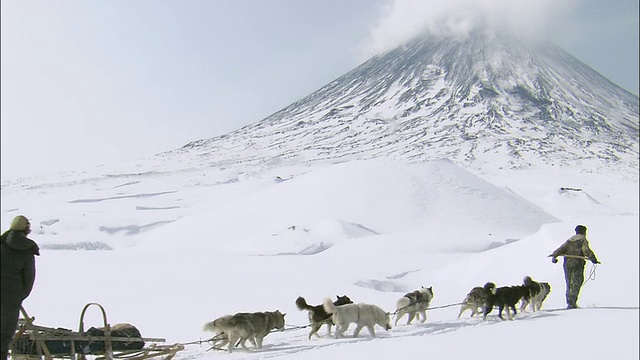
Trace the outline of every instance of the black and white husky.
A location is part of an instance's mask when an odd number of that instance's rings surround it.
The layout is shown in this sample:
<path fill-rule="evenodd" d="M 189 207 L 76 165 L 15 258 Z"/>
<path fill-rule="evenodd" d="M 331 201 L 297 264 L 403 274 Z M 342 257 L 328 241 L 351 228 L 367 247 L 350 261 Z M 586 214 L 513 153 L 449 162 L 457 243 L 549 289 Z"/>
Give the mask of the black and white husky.
<path fill-rule="evenodd" d="M 523 280 L 523 286 L 528 289 L 528 296 L 524 297 L 520 307 L 521 311 L 525 311 L 526 307 L 530 305 L 532 311 L 535 312 L 541 310 L 542 304 L 549 294 L 551 290 L 550 284 L 546 282 L 537 282 L 533 280 L 530 276 L 526 276 Z"/>
<path fill-rule="evenodd" d="M 322 325 L 326 323 L 328 334 L 330 337 L 333 323 L 331 319 L 331 314 L 326 312 L 322 304 L 313 306 L 308 304 L 304 298 L 300 296 L 296 299 L 295 303 L 299 310 L 307 310 L 311 330 L 308 336 L 309 340 L 314 334 L 319 337 L 318 332 Z M 337 306 L 353 303 L 347 295 L 340 296 L 336 295 L 337 300 L 333 304 Z"/>
<path fill-rule="evenodd" d="M 419 320 L 423 323 L 426 321 L 426 312 L 434 295 L 432 287 L 424 288 L 426 287 L 421 287 L 421 289 L 408 293 L 398 300 L 396 304 L 396 319 L 394 325 L 397 325 L 400 318 L 406 314 L 408 315 L 407 324 L 410 324 L 417 315 Z M 422 318 L 420 320 L 420 314 Z"/>

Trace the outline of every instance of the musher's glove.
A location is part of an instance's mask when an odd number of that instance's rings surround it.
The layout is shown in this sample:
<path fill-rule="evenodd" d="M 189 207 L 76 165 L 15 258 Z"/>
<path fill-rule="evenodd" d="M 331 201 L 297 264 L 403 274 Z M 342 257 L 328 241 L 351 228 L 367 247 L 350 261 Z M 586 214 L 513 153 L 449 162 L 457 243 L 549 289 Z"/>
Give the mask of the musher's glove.
<path fill-rule="evenodd" d="M 596 258 L 592 258 L 592 259 L 589 260 L 594 264 L 601 264 Z"/>
<path fill-rule="evenodd" d="M 554 264 L 558 262 L 558 259 L 555 257 L 553 257 L 551 261 L 553 262 L 551 263 L 555 263 Z"/>

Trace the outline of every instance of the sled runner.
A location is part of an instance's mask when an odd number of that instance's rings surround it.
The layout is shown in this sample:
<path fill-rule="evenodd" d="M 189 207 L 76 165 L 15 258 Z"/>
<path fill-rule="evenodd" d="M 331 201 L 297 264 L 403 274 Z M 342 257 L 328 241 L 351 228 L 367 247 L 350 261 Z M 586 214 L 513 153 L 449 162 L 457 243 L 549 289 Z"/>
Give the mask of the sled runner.
<path fill-rule="evenodd" d="M 177 352 L 184 349 L 183 344 L 159 345 L 167 340 L 160 338 L 143 338 L 135 327 L 129 324 L 118 324 L 111 326 L 107 321 L 105 310 L 99 303 L 89 303 L 83 307 L 80 318 L 79 331 L 75 332 L 69 329 L 45 327 L 34 324 L 34 318 L 30 318 L 24 308 L 20 308 L 23 316 L 19 321 L 19 326 L 10 347 L 12 360 L 29 360 L 42 359 L 47 360 L 60 359 L 83 360 L 89 355 L 96 360 L 112 360 L 117 359 L 140 360 L 155 358 L 169 360 L 174 357 Z M 103 327 L 99 328 L 91 327 L 85 331 L 84 318 L 87 309 L 94 304 L 100 309 L 103 321 Z"/>

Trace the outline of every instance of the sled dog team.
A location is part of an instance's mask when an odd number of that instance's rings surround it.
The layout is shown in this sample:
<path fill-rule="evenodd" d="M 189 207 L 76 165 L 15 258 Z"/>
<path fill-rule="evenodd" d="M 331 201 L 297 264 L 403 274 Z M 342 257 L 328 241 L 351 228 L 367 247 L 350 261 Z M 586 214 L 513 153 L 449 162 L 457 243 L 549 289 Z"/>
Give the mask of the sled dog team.
<path fill-rule="evenodd" d="M 471 318 L 483 310 L 483 316 L 484 320 L 496 305 L 499 310 L 498 318 L 503 319 L 502 313 L 506 308 L 507 317 L 512 320 L 516 313 L 516 304 L 521 300 L 520 310 L 525 311 L 527 306 L 530 306 L 531 310 L 535 312 L 540 310 L 543 302 L 549 294 L 551 290 L 551 286 L 546 282 L 536 282 L 530 276 L 526 276 L 523 280 L 523 285 L 497 287 L 493 282 L 488 282 L 482 287 L 474 287 L 463 300 L 458 318 L 467 310 L 471 310 Z"/>
<path fill-rule="evenodd" d="M 362 329 L 366 327 L 371 336 L 375 337 L 375 326 L 378 325 L 388 331 L 391 327 L 391 315 L 377 305 L 362 303 L 355 304 L 347 295 L 337 296 L 335 302 L 328 298 L 320 305 L 309 305 L 303 297 L 298 297 L 295 302 L 298 309 L 307 311 L 311 330 L 308 336 L 309 340 L 313 335 L 320 336 L 318 332 L 324 324 L 330 337 L 332 325 L 336 325 L 335 338 L 343 337 L 350 324 L 357 324 L 352 337 L 357 337 Z M 484 320 L 496 305 L 499 309 L 499 318 L 503 320 L 502 313 L 506 308 L 507 317 L 511 320 L 516 313 L 516 304 L 521 301 L 520 310 L 525 312 L 528 305 L 533 312 L 540 310 L 543 302 L 550 292 L 551 288 L 547 282 L 538 283 L 526 275 L 522 285 L 498 287 L 492 282 L 488 282 L 482 287 L 474 287 L 463 300 L 458 318 L 467 310 L 471 310 L 471 318 L 482 311 Z M 271 312 L 241 313 L 223 316 L 205 324 L 203 329 L 217 334 L 212 338 L 215 348 L 220 349 L 227 344 L 227 352 L 232 352 L 238 345 L 246 349 L 246 340 L 250 341 L 255 348 L 262 348 L 263 338 L 273 330 L 284 331 L 286 314 L 277 310 Z M 434 295 L 433 287 L 422 288 L 406 294 L 396 302 L 395 327 L 402 316 L 407 315 L 407 326 L 416 318 L 423 324 L 427 319 L 426 312 Z"/>

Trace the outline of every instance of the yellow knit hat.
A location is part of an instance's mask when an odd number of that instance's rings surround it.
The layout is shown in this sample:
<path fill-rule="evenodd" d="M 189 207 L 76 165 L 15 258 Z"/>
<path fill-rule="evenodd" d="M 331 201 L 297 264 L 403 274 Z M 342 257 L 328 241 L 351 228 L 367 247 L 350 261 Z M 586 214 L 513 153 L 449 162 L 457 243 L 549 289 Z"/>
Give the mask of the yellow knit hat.
<path fill-rule="evenodd" d="M 11 230 L 23 231 L 29 227 L 30 226 L 30 222 L 29 221 L 26 217 L 22 215 L 17 215 L 12 221 L 10 227 Z"/>

